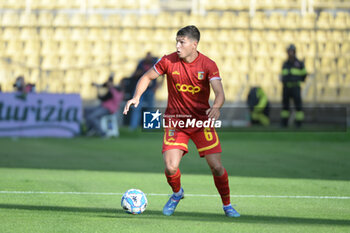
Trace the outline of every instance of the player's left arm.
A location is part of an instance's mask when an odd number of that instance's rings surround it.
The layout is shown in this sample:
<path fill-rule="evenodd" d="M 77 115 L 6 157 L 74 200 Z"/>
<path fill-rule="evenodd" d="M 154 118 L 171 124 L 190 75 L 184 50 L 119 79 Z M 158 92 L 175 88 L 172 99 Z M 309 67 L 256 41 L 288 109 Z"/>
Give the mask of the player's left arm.
<path fill-rule="evenodd" d="M 222 84 L 221 79 L 215 79 L 210 81 L 211 86 L 214 92 L 215 96 L 214 102 L 212 107 L 206 111 L 206 112 L 209 118 L 219 119 L 220 115 L 220 109 L 224 103 L 225 101 L 225 97 L 224 90 Z"/>

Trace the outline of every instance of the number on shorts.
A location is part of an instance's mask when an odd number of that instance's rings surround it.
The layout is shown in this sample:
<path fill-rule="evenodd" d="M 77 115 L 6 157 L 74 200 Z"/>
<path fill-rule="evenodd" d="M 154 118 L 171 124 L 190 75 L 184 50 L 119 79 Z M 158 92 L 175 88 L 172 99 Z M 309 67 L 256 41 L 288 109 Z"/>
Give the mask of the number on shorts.
<path fill-rule="evenodd" d="M 204 131 L 205 139 L 208 141 L 212 141 L 213 139 L 213 135 L 211 131 L 210 132 L 210 128 L 205 128 Z"/>

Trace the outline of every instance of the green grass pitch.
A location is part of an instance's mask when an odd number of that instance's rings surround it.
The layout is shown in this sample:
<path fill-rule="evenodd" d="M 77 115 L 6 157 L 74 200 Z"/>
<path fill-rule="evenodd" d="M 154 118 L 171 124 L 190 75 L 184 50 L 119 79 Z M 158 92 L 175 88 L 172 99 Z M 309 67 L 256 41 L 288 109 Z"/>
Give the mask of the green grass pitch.
<path fill-rule="evenodd" d="M 128 215 L 120 207 L 121 193 L 131 188 L 138 188 L 149 194 L 167 194 L 171 192 L 165 178 L 161 152 L 162 133 L 139 133 L 135 135 L 123 132 L 121 138 L 106 140 L 95 138 L 53 139 L 0 139 L 0 232 L 42 233 L 55 232 L 167 232 L 295 232 L 350 232 L 350 133 L 220 133 L 223 150 L 222 162 L 229 173 L 232 201 L 242 216 L 236 219 L 230 219 L 224 216 L 220 199 L 217 194 L 210 171 L 204 159 L 199 158 L 193 143 L 190 143 L 190 152 L 181 162 L 182 184 L 186 193 L 191 194 L 181 201 L 174 215 L 169 217 L 162 215 L 162 208 L 168 197 L 164 195 L 148 195 L 149 206 L 142 215 Z M 343 199 L 317 198 L 325 196 L 348 197 Z M 13 193 L 21 190 L 24 193 Z"/>

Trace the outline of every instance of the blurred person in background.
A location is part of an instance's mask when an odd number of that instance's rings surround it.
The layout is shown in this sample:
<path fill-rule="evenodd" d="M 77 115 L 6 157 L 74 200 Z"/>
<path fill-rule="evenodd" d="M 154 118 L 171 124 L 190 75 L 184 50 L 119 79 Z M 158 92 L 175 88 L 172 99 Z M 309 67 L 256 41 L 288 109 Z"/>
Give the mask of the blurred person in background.
<path fill-rule="evenodd" d="M 142 96 L 140 100 L 140 102 L 137 108 L 133 108 L 131 115 L 130 124 L 130 130 L 133 131 L 137 129 L 140 125 L 141 124 L 141 120 L 142 108 L 150 108 L 154 107 L 155 97 L 155 93 L 159 85 L 156 80 L 152 80 L 152 81 Z M 133 93 L 135 90 L 137 81 L 138 81 L 140 77 L 153 67 L 156 62 L 157 62 L 158 58 L 152 56 L 151 52 L 147 52 L 146 57 L 139 61 L 139 62 L 133 75 L 132 76 L 136 81 L 135 85 L 133 88 Z"/>
<path fill-rule="evenodd" d="M 13 88 L 14 86 L 16 92 L 20 92 L 24 94 L 30 93 L 31 92 L 35 92 L 35 84 L 25 83 L 25 80 L 23 76 L 18 76 L 16 79 L 15 83 L 13 84 Z"/>
<path fill-rule="evenodd" d="M 251 116 L 251 124 L 255 125 L 258 124 L 265 126 L 267 126 L 270 124 L 269 113 L 270 108 L 269 105 L 270 105 L 267 96 L 261 87 L 252 87 L 248 94 L 247 103 L 248 104 Z"/>
<path fill-rule="evenodd" d="M 123 99 L 123 93 L 118 87 L 114 87 L 113 81 L 115 75 L 111 74 L 108 79 L 105 83 L 101 85 L 96 83 L 92 83 L 92 85 L 98 88 L 98 99 L 102 102 L 98 106 L 86 111 L 85 116 L 86 114 L 86 123 L 88 132 L 87 133 L 88 136 L 97 135 L 103 137 L 107 135 L 101 128 L 101 121 L 102 117 L 112 114 L 114 114 L 119 110 L 120 104 Z M 101 94 L 101 89 L 105 90 L 105 94 Z"/>
<path fill-rule="evenodd" d="M 16 93 L 16 97 L 20 99 L 25 100 L 28 93 L 32 93 L 35 92 L 35 84 L 25 83 L 25 80 L 23 76 L 18 76 L 16 79 L 15 83 L 13 85 L 14 88 Z"/>
<path fill-rule="evenodd" d="M 304 82 L 307 75 L 307 72 L 304 65 L 304 62 L 297 59 L 296 54 L 296 48 L 294 44 L 290 44 L 287 49 L 288 59 L 283 63 L 282 70 L 281 81 L 283 86 L 282 93 L 282 100 L 281 123 L 281 127 L 288 127 L 288 123 L 290 115 L 290 99 L 293 99 L 294 104 L 296 109 L 295 118 L 295 126 L 300 128 L 304 119 L 304 113 L 302 109 L 301 84 L 301 82 Z"/>

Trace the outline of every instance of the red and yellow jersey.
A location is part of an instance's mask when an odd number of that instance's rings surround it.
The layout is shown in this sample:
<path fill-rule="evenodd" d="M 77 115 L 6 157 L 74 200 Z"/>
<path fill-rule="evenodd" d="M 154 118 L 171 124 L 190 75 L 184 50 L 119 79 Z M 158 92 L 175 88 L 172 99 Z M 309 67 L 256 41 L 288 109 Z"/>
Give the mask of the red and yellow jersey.
<path fill-rule="evenodd" d="M 198 57 L 193 62 L 189 63 L 184 62 L 183 60 L 179 58 L 176 52 L 163 56 L 154 66 L 154 68 L 159 75 L 167 74 L 168 101 L 166 113 L 168 115 L 178 114 L 191 116 L 191 118 L 203 119 L 207 119 L 205 111 L 210 108 L 209 102 L 210 88 L 209 80 L 221 79 L 218 68 L 215 62 L 210 59 L 206 56 L 198 52 Z"/>

